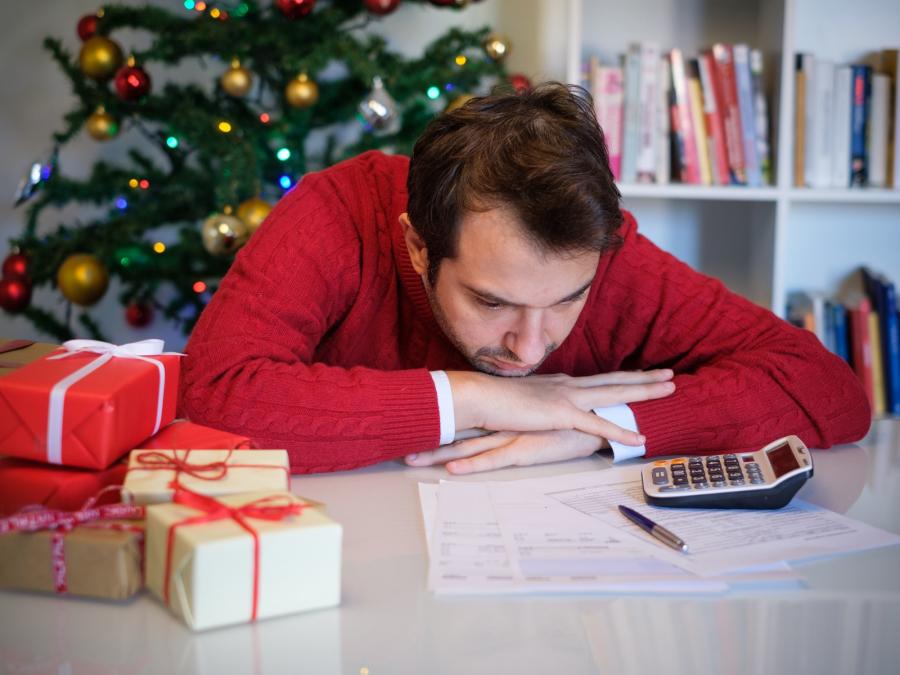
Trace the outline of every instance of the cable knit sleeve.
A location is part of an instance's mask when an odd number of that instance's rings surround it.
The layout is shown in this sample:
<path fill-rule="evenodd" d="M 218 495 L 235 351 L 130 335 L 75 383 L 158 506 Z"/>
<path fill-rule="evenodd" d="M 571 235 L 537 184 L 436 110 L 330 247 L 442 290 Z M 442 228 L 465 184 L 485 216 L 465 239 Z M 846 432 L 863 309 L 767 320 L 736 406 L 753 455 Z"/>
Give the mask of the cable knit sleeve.
<path fill-rule="evenodd" d="M 426 369 L 387 371 L 361 367 L 339 368 L 318 361 L 316 351 L 322 339 L 348 314 L 360 286 L 361 236 L 345 201 L 337 195 L 330 180 L 311 174 L 279 203 L 250 243 L 241 251 L 192 333 L 184 362 L 181 392 L 182 413 L 194 421 L 251 437 L 260 447 L 287 448 L 294 472 L 330 471 L 358 467 L 439 445 L 439 417 L 433 380 Z"/>
<path fill-rule="evenodd" d="M 846 363 L 826 350 L 812 333 L 789 325 L 774 314 L 729 291 L 719 281 L 697 273 L 638 234 L 631 214 L 625 213 L 625 245 L 612 255 L 597 302 L 607 305 L 600 310 L 602 315 L 616 317 L 608 329 L 608 348 L 621 354 L 619 365 L 629 368 L 673 367 L 677 391 L 669 398 L 632 404 L 639 430 L 647 436 L 647 456 L 715 451 L 756 449 L 782 435 L 797 434 L 811 447 L 823 448 L 860 439 L 867 432 L 872 418 L 862 386 Z"/>

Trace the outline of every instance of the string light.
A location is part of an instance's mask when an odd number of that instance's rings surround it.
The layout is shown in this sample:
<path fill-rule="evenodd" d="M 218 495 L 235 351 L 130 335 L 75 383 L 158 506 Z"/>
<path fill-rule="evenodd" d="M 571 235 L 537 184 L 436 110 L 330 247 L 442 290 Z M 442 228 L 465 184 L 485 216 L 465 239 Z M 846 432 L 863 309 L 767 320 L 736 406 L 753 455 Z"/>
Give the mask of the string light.
<path fill-rule="evenodd" d="M 280 161 L 286 161 L 291 158 L 291 153 L 289 149 L 284 146 L 277 151 L 276 156 Z"/>
<path fill-rule="evenodd" d="M 126 209 L 128 205 L 127 200 L 123 197 L 116 197 L 115 203 L 116 207 L 122 210 Z"/>
<path fill-rule="evenodd" d="M 130 259 L 126 256 L 124 256 L 120 258 L 120 263 L 122 267 L 128 267 L 130 264 Z"/>
<path fill-rule="evenodd" d="M 435 86 L 432 86 L 428 88 L 426 93 L 429 99 L 434 100 L 439 97 L 441 93 L 439 88 Z"/>
<path fill-rule="evenodd" d="M 286 190 L 291 187 L 292 183 L 291 177 L 287 175 L 282 175 L 279 179 L 279 183 L 282 188 Z"/>
<path fill-rule="evenodd" d="M 200 294 L 206 291 L 207 285 L 202 281 L 196 281 L 192 287 L 195 293 Z"/>
<path fill-rule="evenodd" d="M 149 180 L 145 179 L 141 179 L 139 183 L 140 188 L 145 190 L 149 188 L 150 184 Z"/>
<path fill-rule="evenodd" d="M 213 8 L 210 12 L 210 16 L 213 18 L 219 18 L 221 11 L 217 8 Z"/>
<path fill-rule="evenodd" d="M 242 17 L 248 13 L 249 9 L 249 4 L 242 2 L 238 6 L 234 11 L 235 16 Z"/>
<path fill-rule="evenodd" d="M 232 125 L 228 122 L 223 120 L 218 123 L 217 127 L 220 132 L 225 133 L 229 133 L 232 129 Z"/>
<path fill-rule="evenodd" d="M 139 186 L 139 182 L 137 178 L 133 178 L 128 181 L 129 188 L 130 187 L 134 189 L 135 189 Z"/>
<path fill-rule="evenodd" d="M 195 7 L 195 9 L 199 12 L 204 12 L 207 6 L 207 3 L 201 0 L 200 2 L 196 2 Z"/>
<path fill-rule="evenodd" d="M 195 4 L 194 0 L 184 0 L 183 4 L 185 8 L 185 9 L 190 11 L 194 9 L 195 5 Z"/>
<path fill-rule="evenodd" d="M 166 248 L 165 243 L 158 241 L 153 244 L 153 249 L 157 254 L 161 254 L 165 252 Z"/>
<path fill-rule="evenodd" d="M 464 66 L 467 62 L 467 60 L 466 56 L 462 55 L 458 55 L 455 59 L 455 63 L 460 66 Z"/>
<path fill-rule="evenodd" d="M 166 144 L 169 148 L 174 149 L 178 147 L 179 143 L 177 137 L 173 136 L 169 136 L 166 140 Z"/>
<path fill-rule="evenodd" d="M 264 124 L 268 124 L 270 122 L 271 118 L 269 114 L 264 112 L 259 115 L 259 117 L 260 121 Z"/>

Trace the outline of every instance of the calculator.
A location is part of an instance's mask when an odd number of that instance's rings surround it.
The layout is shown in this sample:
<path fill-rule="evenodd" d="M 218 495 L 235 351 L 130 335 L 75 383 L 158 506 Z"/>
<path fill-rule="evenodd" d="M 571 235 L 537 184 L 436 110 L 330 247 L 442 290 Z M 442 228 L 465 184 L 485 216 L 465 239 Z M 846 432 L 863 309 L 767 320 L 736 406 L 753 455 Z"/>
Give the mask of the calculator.
<path fill-rule="evenodd" d="M 777 509 L 787 505 L 799 489 L 813 474 L 812 456 L 803 442 L 796 436 L 791 435 L 774 441 L 757 451 L 716 455 L 686 457 L 649 462 L 642 467 L 642 481 L 646 502 L 656 506 L 715 508 Z"/>

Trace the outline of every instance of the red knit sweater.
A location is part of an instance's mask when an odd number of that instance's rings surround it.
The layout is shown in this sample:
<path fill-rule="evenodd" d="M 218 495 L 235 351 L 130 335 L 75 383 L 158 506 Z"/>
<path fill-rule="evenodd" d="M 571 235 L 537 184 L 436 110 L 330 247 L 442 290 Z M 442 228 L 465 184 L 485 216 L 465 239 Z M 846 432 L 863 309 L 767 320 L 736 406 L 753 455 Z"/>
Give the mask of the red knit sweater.
<path fill-rule="evenodd" d="M 429 369 L 472 369 L 438 329 L 421 282 L 410 264 L 397 219 L 406 207 L 407 158 L 370 152 L 306 178 L 277 204 L 269 218 L 239 254 L 189 339 L 182 377 L 182 412 L 195 421 L 252 437 L 260 447 L 288 448 L 294 472 L 313 472 L 349 469 L 436 447 L 440 439 L 437 400 Z M 781 435 L 796 433 L 812 448 L 857 440 L 869 429 L 870 410 L 862 388 L 846 364 L 825 350 L 811 333 L 790 326 L 769 312 L 728 291 L 720 282 L 697 273 L 638 234 L 634 218 L 625 211 L 622 247 L 602 257 L 585 308 L 568 338 L 543 364 L 539 373 L 581 374 L 671 366 L 676 373 L 677 392 L 668 398 L 631 404 L 649 456 L 714 451 L 755 449 Z"/>

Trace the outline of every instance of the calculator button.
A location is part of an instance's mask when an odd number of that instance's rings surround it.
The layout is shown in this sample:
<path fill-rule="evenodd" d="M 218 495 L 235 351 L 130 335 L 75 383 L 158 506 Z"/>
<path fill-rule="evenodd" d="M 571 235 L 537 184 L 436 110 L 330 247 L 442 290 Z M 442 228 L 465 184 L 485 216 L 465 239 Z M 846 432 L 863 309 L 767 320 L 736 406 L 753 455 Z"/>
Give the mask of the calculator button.
<path fill-rule="evenodd" d="M 736 479 L 730 480 L 730 484 L 735 486 L 744 485 L 745 481 L 741 478 L 742 479 Z"/>
<path fill-rule="evenodd" d="M 665 485 L 658 488 L 659 492 L 669 492 L 686 491 L 691 489 L 689 485 Z"/>
<path fill-rule="evenodd" d="M 695 482 L 692 486 L 696 489 L 705 489 L 710 487 L 709 483 L 708 483 L 704 481 L 702 482 Z"/>
<path fill-rule="evenodd" d="M 663 485 L 668 483 L 668 474 L 667 470 L 663 467 L 656 467 L 652 469 L 652 478 L 653 484 L 658 485 Z"/>
<path fill-rule="evenodd" d="M 724 476 L 722 473 L 710 472 L 709 477 L 710 480 L 715 482 L 720 481 L 724 481 Z"/>
<path fill-rule="evenodd" d="M 673 484 L 676 486 L 687 485 L 688 483 L 687 477 L 683 476 L 678 476 L 673 478 Z"/>
<path fill-rule="evenodd" d="M 751 476 L 750 484 L 760 484 L 764 483 L 763 477 Z"/>
<path fill-rule="evenodd" d="M 710 483 L 712 487 L 722 487 L 726 485 L 725 481 L 721 480 L 712 480 L 711 483 Z"/>

